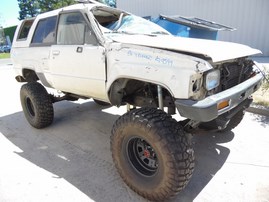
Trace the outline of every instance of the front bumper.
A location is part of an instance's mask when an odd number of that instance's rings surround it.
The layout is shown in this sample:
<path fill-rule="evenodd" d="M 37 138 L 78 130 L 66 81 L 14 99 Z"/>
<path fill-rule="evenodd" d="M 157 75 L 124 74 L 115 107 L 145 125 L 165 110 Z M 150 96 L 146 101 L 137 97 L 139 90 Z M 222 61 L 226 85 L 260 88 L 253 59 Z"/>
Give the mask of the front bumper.
<path fill-rule="evenodd" d="M 255 76 L 231 88 L 224 91 L 208 97 L 204 99 L 199 101 L 189 100 L 176 99 L 175 104 L 180 115 L 189 119 L 198 121 L 203 122 L 207 122 L 212 120 L 216 118 L 220 115 L 231 110 L 236 107 L 250 96 L 254 92 L 259 88 L 262 82 L 263 77 L 264 76 L 260 73 Z M 218 104 L 224 101 L 228 101 L 229 105 L 222 109 L 218 110 Z"/>

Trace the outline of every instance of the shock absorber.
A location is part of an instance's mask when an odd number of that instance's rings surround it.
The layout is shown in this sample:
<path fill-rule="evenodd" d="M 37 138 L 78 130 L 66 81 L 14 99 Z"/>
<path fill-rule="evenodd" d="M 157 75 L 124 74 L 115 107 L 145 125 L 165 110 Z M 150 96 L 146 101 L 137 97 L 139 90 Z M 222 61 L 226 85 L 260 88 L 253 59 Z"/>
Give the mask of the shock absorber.
<path fill-rule="evenodd" d="M 162 88 L 159 84 L 157 87 L 158 97 L 158 99 L 159 109 L 163 110 L 164 108 L 163 97 Z"/>

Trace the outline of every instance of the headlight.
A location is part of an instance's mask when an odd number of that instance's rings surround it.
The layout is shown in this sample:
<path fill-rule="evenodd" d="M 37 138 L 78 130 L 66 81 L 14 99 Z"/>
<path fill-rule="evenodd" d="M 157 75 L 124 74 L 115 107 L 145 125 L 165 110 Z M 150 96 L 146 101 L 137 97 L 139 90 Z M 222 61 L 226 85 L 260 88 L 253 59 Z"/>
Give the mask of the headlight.
<path fill-rule="evenodd" d="M 206 74 L 205 83 L 205 87 L 208 91 L 213 89 L 217 87 L 219 85 L 220 81 L 220 71 L 218 70 L 213 70 Z"/>

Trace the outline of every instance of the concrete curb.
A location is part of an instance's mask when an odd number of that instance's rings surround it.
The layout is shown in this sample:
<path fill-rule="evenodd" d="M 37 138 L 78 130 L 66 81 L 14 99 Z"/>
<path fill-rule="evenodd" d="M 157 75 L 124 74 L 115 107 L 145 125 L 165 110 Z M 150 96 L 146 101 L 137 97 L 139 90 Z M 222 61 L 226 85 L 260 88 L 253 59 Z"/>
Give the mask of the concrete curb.
<path fill-rule="evenodd" d="M 266 116 L 268 116 L 269 118 L 269 108 L 267 107 L 266 107 L 259 105 L 255 104 L 251 104 L 251 106 L 245 110 L 248 112 L 251 112 L 252 113 L 261 115 Z"/>

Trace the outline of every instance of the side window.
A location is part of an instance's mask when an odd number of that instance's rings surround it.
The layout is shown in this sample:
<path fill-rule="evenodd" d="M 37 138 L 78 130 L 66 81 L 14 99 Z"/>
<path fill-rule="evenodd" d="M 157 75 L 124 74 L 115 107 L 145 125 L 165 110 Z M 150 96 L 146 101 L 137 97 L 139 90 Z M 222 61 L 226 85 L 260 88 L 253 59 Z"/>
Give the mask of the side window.
<path fill-rule="evenodd" d="M 32 20 L 26 20 L 22 23 L 24 24 L 22 25 L 20 30 L 18 36 L 17 40 L 26 40 L 28 36 L 29 31 L 34 21 L 34 19 L 30 19 Z"/>
<path fill-rule="evenodd" d="M 72 13 L 68 13 L 62 14 L 60 15 L 58 27 L 57 32 L 57 44 L 62 45 L 81 45 L 86 43 L 89 44 L 96 44 L 96 40 L 94 35 L 92 35 L 91 31 L 82 14 L 78 12 L 74 12 Z"/>
<path fill-rule="evenodd" d="M 54 43 L 55 41 L 55 28 L 56 24 L 57 16 L 53 16 L 45 19 L 41 19 L 38 23 L 32 40 L 32 45 L 49 45 Z"/>

